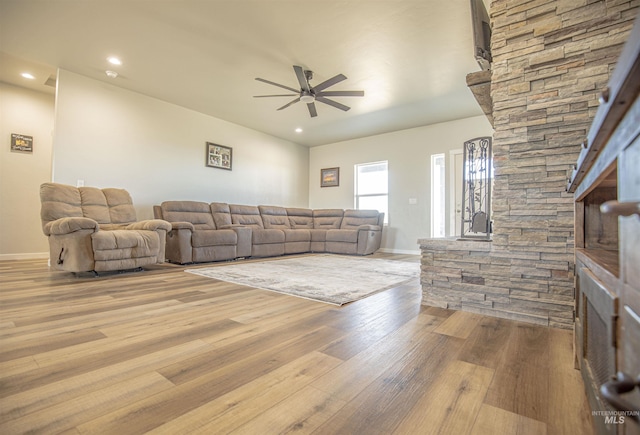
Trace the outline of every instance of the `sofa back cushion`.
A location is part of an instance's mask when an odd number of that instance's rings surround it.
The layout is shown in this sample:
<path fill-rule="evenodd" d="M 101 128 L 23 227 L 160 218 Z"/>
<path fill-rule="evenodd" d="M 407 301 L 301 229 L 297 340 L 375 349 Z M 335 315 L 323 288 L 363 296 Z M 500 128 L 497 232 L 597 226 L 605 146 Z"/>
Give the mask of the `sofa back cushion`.
<path fill-rule="evenodd" d="M 313 220 L 313 210 L 309 209 L 301 208 L 286 208 L 287 215 L 289 220 L 290 227 L 293 229 L 314 229 Z"/>
<path fill-rule="evenodd" d="M 94 220 L 100 224 L 111 224 L 111 219 L 107 200 L 102 190 L 94 187 L 82 187 L 77 189 L 80 193 L 83 216 Z"/>
<path fill-rule="evenodd" d="M 115 224 L 125 224 L 136 222 L 136 216 L 131 197 L 126 190 L 110 188 L 100 189 L 93 187 L 85 187 L 77 188 L 73 186 L 56 183 L 45 183 L 40 186 L 41 205 L 41 217 L 43 225 L 54 220 L 67 217 L 84 217 L 92 219 L 102 225 Z"/>
<path fill-rule="evenodd" d="M 210 208 L 208 204 L 204 202 L 192 201 L 164 201 L 161 205 L 163 219 L 172 222 L 191 222 L 196 230 L 211 230 L 216 229 Z"/>
<path fill-rule="evenodd" d="M 314 229 L 339 229 L 343 218 L 344 211 L 341 209 L 317 209 L 313 211 Z"/>
<path fill-rule="evenodd" d="M 55 183 L 45 183 L 40 186 L 41 212 L 41 218 L 43 226 L 49 222 L 62 218 L 69 217 L 83 217 L 82 204 L 80 193 L 76 187 Z"/>
<path fill-rule="evenodd" d="M 115 224 L 129 224 L 137 221 L 137 217 L 131 196 L 126 190 L 114 188 L 106 188 L 101 190 L 106 198 L 110 217 L 110 223 Z M 85 208 L 84 201 L 83 203 L 83 211 Z M 85 188 L 80 188 L 81 191 Z"/>
<path fill-rule="evenodd" d="M 215 224 L 217 228 L 223 228 L 232 224 L 232 219 L 229 205 L 226 203 L 215 202 L 210 204 L 210 208 L 213 219 Z"/>
<path fill-rule="evenodd" d="M 376 210 L 345 210 L 340 229 L 355 229 L 361 225 L 378 225 L 378 220 L 379 212 Z"/>
<path fill-rule="evenodd" d="M 260 205 L 258 208 L 260 212 L 263 222 L 264 228 L 269 229 L 289 229 L 291 228 L 287 214 L 287 210 L 283 207 L 273 206 L 269 206 Z"/>
<path fill-rule="evenodd" d="M 257 206 L 239 205 L 233 204 L 229 205 L 233 224 L 238 224 L 253 228 L 264 229 L 264 227 L 260 212 Z"/>

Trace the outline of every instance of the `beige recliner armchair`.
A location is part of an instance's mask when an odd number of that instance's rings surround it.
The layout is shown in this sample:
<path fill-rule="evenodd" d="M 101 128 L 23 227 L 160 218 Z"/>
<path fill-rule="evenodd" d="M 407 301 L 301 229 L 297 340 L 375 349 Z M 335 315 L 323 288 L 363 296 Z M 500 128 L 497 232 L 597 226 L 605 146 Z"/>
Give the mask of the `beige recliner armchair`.
<path fill-rule="evenodd" d="M 171 224 L 165 221 L 156 219 L 137 222 L 136 216 L 131 197 L 126 190 L 113 188 L 101 189 L 90 187 L 77 187 L 56 183 L 45 183 L 40 186 L 41 216 L 44 234 L 48 237 L 50 249 L 50 261 L 52 269 L 73 272 L 98 272 L 135 269 L 147 265 L 165 262 L 166 233 L 171 230 Z"/>

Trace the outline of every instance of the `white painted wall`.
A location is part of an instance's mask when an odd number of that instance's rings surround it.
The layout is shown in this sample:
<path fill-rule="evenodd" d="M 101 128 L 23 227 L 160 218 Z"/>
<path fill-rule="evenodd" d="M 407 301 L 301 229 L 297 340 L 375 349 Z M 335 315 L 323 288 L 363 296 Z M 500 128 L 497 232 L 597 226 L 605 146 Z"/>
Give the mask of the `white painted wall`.
<path fill-rule="evenodd" d="M 54 108 L 53 96 L 0 83 L 0 131 L 3 145 L 0 154 L 0 259 L 36 257 L 45 254 L 48 249 L 40 224 L 39 184 L 50 180 L 75 185 L 80 178 L 88 186 L 125 188 L 132 194 L 139 219 L 152 218 L 152 205 L 168 199 L 186 199 L 247 204 L 266 204 L 321 208 L 354 208 L 354 164 L 389 160 L 390 219 L 383 238 L 383 249 L 393 252 L 418 252 L 417 239 L 430 236 L 430 155 L 443 152 L 449 160 L 449 150 L 461 148 L 464 140 L 493 133 L 484 116 L 465 119 L 316 147 L 310 149 L 215 118 L 60 69 L 58 80 L 58 98 Z M 205 167 L 205 145 L 207 141 L 233 147 L 233 171 Z M 9 144 L 11 132 L 34 135 L 34 154 L 11 153 Z M 340 187 L 320 188 L 320 168 L 341 167 Z M 409 198 L 416 198 L 417 204 L 409 205 Z M 55 135 L 50 138 L 55 119 Z"/>
<path fill-rule="evenodd" d="M 430 162 L 432 154 L 445 153 L 446 167 L 449 168 L 450 150 L 462 148 L 464 141 L 481 136 L 492 136 L 493 130 L 485 116 L 474 117 L 342 142 L 311 148 L 310 152 L 309 193 L 309 207 L 314 208 L 354 208 L 354 164 L 387 160 L 389 164 L 389 223 L 383 234 L 382 248 L 388 252 L 409 253 L 419 253 L 418 238 L 430 237 L 430 207 L 431 189 Z M 320 174 L 321 168 L 340 167 L 340 186 L 320 188 Z M 446 223 L 450 221 L 449 214 L 449 203 L 447 203 Z M 417 204 L 409 204 L 409 198 L 416 198 Z"/>
<path fill-rule="evenodd" d="M 0 260 L 44 257 L 48 256 L 48 243 L 41 229 L 39 190 L 40 184 L 50 180 L 51 174 L 52 139 L 54 107 L 55 96 L 0 82 Z M 33 136 L 33 153 L 12 152 L 10 149 L 11 133 Z"/>
<path fill-rule="evenodd" d="M 139 220 L 153 217 L 152 206 L 166 200 L 196 200 L 209 202 L 216 201 L 245 204 L 263 204 L 306 207 L 308 203 L 308 148 L 206 115 L 63 70 L 59 70 L 55 122 L 53 176 L 55 182 L 76 185 L 77 180 L 84 180 L 85 186 L 126 188 L 132 196 Z M 233 166 L 231 171 L 205 166 L 205 142 L 212 142 L 233 148 Z"/>

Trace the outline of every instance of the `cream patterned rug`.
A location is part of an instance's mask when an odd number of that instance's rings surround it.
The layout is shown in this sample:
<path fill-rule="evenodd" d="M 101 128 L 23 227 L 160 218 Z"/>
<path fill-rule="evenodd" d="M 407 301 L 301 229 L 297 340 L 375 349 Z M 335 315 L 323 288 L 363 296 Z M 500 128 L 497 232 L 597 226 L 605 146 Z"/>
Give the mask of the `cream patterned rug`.
<path fill-rule="evenodd" d="M 414 263 L 363 257 L 358 257 L 328 254 L 317 255 L 251 262 L 228 263 L 206 268 L 187 269 L 186 272 L 233 283 L 287 294 L 336 305 L 343 305 L 406 282 L 419 276 L 420 268 L 419 263 Z"/>

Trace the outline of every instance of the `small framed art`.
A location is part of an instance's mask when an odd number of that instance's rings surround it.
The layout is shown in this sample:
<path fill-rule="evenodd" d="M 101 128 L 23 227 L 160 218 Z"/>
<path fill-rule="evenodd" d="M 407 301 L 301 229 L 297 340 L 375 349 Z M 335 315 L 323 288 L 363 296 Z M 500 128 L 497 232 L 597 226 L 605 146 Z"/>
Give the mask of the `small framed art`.
<path fill-rule="evenodd" d="M 211 167 L 224 169 L 228 170 L 232 170 L 232 148 L 208 142 L 206 142 L 206 166 Z"/>
<path fill-rule="evenodd" d="M 321 169 L 321 187 L 332 187 L 339 186 L 339 166 L 334 168 L 327 168 Z"/>
<path fill-rule="evenodd" d="M 33 137 L 25 135 L 12 133 L 11 136 L 11 151 L 31 153 L 33 152 Z"/>

